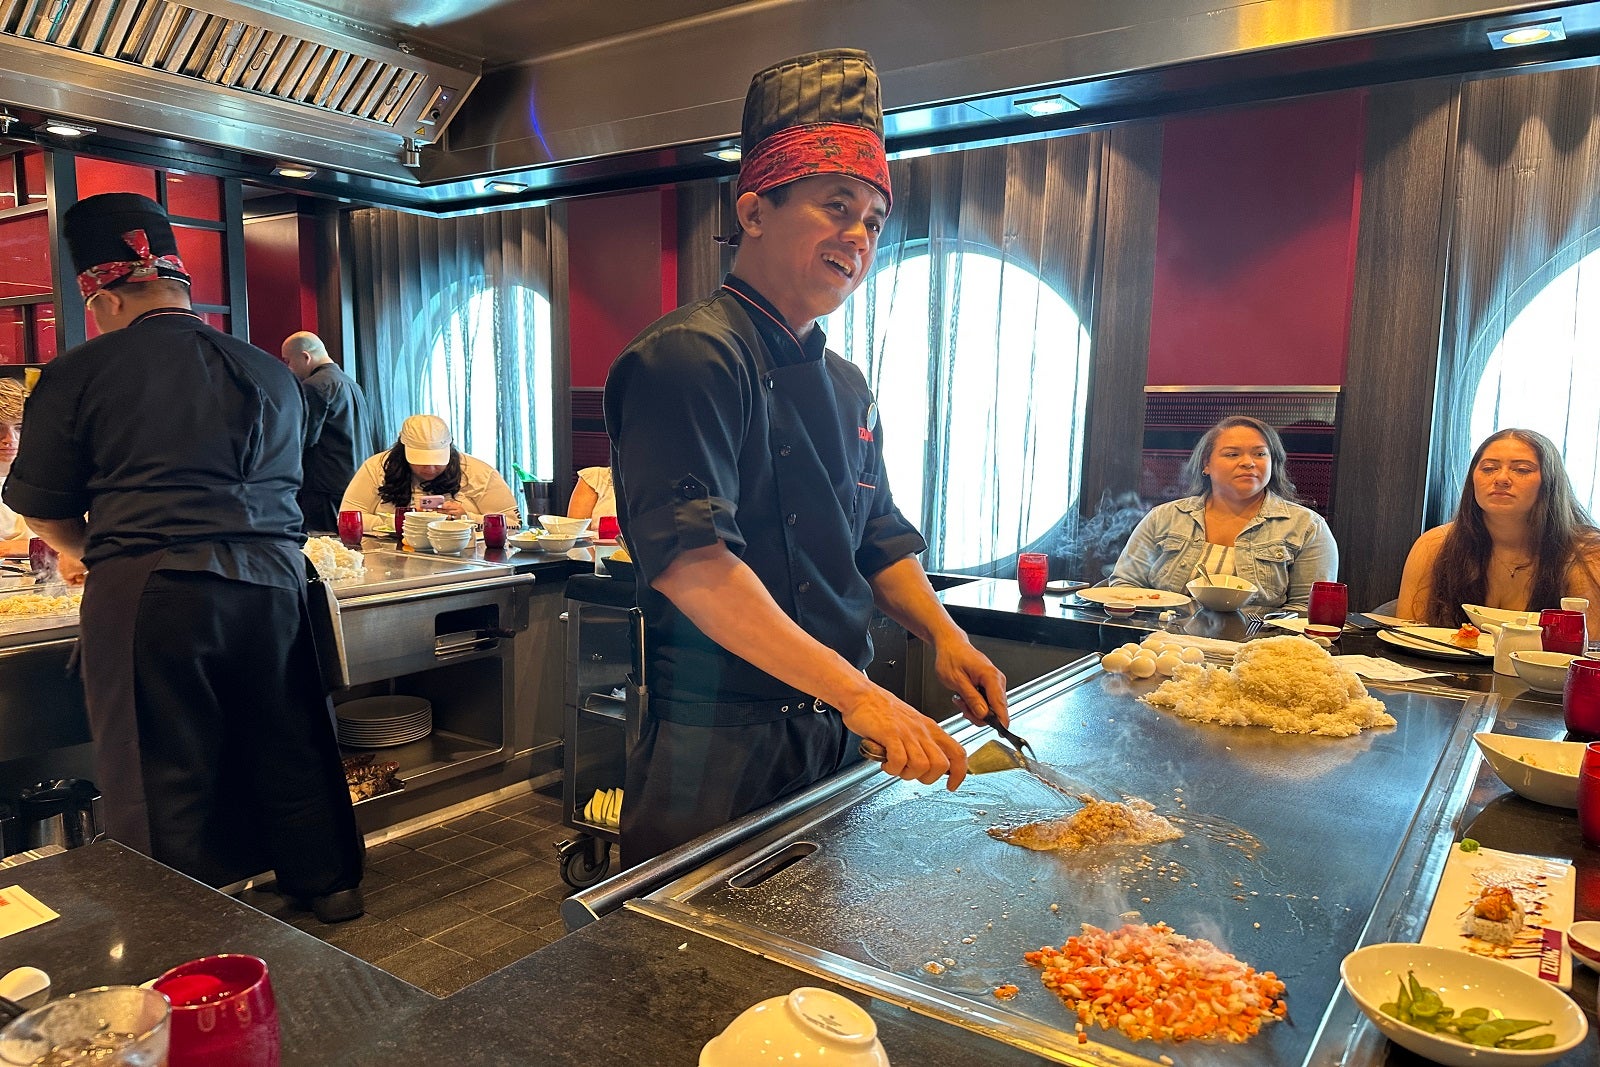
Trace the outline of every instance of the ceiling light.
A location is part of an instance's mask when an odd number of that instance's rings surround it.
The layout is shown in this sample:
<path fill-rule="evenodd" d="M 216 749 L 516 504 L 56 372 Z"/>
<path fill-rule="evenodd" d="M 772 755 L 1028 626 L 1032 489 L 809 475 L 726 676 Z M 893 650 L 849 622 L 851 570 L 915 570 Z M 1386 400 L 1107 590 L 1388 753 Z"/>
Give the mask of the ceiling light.
<path fill-rule="evenodd" d="M 78 138 L 95 132 L 96 128 L 63 120 L 50 119 L 35 128 L 41 132 L 62 137 Z"/>
<path fill-rule="evenodd" d="M 507 180 L 496 179 L 486 182 L 486 190 L 501 193 L 515 193 L 523 191 L 527 188 L 527 184 Z"/>
<path fill-rule="evenodd" d="M 737 147 L 724 148 L 718 149 L 705 153 L 710 157 L 724 162 L 733 163 L 737 163 L 741 161 L 742 155 L 741 149 Z"/>
<path fill-rule="evenodd" d="M 299 164 L 281 163 L 273 167 L 273 174 L 279 177 L 294 179 L 303 179 L 313 177 L 317 172 L 315 168 Z"/>
<path fill-rule="evenodd" d="M 1013 106 L 1035 117 L 1047 117 L 1080 109 L 1078 104 L 1059 93 L 1052 94 L 1026 98 L 1019 98 L 1013 101 Z"/>
<path fill-rule="evenodd" d="M 16 117 L 11 114 L 8 109 L 0 104 L 0 137 L 9 134 L 12 125 L 17 122 Z"/>
<path fill-rule="evenodd" d="M 1501 49 L 1537 44 L 1549 43 L 1567 39 L 1562 21 L 1558 18 L 1551 20 L 1497 29 L 1489 31 L 1487 35 L 1492 48 Z"/>

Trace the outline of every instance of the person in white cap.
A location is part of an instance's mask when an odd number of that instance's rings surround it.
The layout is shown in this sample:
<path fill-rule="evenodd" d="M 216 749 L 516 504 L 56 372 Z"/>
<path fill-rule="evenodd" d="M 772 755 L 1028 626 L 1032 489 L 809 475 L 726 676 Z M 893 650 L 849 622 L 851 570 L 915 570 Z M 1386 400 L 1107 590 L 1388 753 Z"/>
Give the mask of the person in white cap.
<path fill-rule="evenodd" d="M 379 515 L 393 516 L 396 506 L 417 508 L 425 496 L 443 497 L 443 503 L 433 509 L 452 517 L 477 522 L 487 513 L 504 513 L 510 526 L 520 522 L 516 496 L 500 473 L 486 462 L 455 449 L 447 423 L 437 415 L 419 414 L 406 417 L 394 446 L 365 460 L 346 489 L 339 510 L 359 510 L 370 518 Z"/>
<path fill-rule="evenodd" d="M 732 271 L 716 293 L 660 319 L 631 343 L 612 368 L 604 391 L 621 529 L 638 568 L 649 701 L 638 741 L 629 752 L 621 824 L 623 861 L 634 864 L 818 781 L 856 758 L 857 735 L 882 745 L 888 774 L 956 788 L 966 772 L 965 752 L 938 724 L 863 674 L 873 655 L 868 626 L 879 607 L 930 646 L 939 678 L 973 721 L 1007 721 L 1004 677 L 949 618 L 916 559 L 926 542 L 894 505 L 885 474 L 876 403 L 860 370 L 827 349 L 819 320 L 839 307 L 867 276 L 891 202 L 877 78 L 866 52 L 838 49 L 796 57 L 755 74 L 746 98 L 737 204 L 739 250 Z"/>

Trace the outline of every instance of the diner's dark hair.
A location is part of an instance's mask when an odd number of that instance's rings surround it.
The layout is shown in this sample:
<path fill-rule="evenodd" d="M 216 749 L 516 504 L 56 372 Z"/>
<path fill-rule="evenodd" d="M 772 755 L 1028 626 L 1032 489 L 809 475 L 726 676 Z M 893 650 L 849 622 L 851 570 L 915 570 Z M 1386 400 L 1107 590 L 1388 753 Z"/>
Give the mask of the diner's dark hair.
<path fill-rule="evenodd" d="M 1463 619 L 1462 603 L 1484 604 L 1487 598 L 1488 570 L 1494 546 L 1477 499 L 1472 475 L 1490 444 L 1510 437 L 1530 446 L 1536 455 L 1540 472 L 1540 491 L 1528 518 L 1536 553 L 1534 575 L 1525 611 L 1557 606 L 1568 590 L 1567 573 L 1574 564 L 1590 571 L 1582 550 L 1600 547 L 1600 532 L 1573 492 L 1559 451 L 1551 440 L 1536 431 L 1508 427 L 1489 436 L 1476 449 L 1469 464 L 1452 526 L 1442 542 L 1429 579 L 1424 621 L 1437 626 L 1456 626 Z"/>
<path fill-rule="evenodd" d="M 388 452 L 383 465 L 383 481 L 379 489 L 379 499 L 394 506 L 407 506 L 411 503 L 413 471 L 405 456 L 404 446 L 398 439 Z M 455 446 L 451 445 L 449 462 L 436 478 L 421 484 L 422 493 L 430 495 L 454 496 L 460 490 L 462 473 L 461 455 Z"/>
<path fill-rule="evenodd" d="M 1267 486 L 1268 491 L 1290 502 L 1298 502 L 1297 490 L 1287 472 L 1285 447 L 1275 429 L 1263 421 L 1248 416 L 1237 415 L 1224 418 L 1206 432 L 1196 444 L 1184 466 L 1182 472 L 1189 495 L 1209 495 L 1211 488 L 1209 478 L 1203 471 L 1218 438 L 1224 430 L 1236 427 L 1246 427 L 1259 433 L 1267 443 L 1271 464 L 1271 471 Z"/>

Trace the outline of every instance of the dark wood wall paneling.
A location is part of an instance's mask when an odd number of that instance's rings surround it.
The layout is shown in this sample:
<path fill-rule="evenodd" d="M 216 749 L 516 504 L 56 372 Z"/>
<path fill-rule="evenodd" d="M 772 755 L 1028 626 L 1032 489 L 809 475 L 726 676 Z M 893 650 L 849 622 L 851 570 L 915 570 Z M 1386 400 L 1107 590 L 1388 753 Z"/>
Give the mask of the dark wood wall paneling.
<path fill-rule="evenodd" d="M 1086 517 L 1094 513 L 1103 494 L 1133 491 L 1140 485 L 1157 216 L 1162 150 L 1162 126 L 1154 122 L 1125 125 L 1108 131 L 1103 143 L 1103 192 L 1098 209 L 1099 283 L 1091 302 L 1095 356 L 1090 367 L 1085 454 L 1079 512 Z"/>
<path fill-rule="evenodd" d="M 1346 379 L 1342 400 L 1330 526 L 1341 549 L 1341 577 L 1349 584 L 1351 607 L 1375 607 L 1396 595 L 1406 553 L 1421 530 L 1437 376 L 1443 294 L 1441 284 L 1448 250 L 1459 106 L 1459 82 L 1451 80 L 1399 84 L 1370 90 L 1361 211 Z"/>

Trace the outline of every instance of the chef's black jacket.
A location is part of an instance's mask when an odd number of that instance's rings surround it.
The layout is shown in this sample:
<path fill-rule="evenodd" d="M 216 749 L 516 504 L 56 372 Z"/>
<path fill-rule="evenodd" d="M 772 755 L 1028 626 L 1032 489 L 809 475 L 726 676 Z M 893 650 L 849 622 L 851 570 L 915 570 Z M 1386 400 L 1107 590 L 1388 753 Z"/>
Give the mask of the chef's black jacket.
<path fill-rule="evenodd" d="M 901 558 L 925 550 L 925 541 L 894 505 L 883 466 L 882 431 L 871 392 L 860 369 L 827 349 L 819 326 L 801 347 L 768 300 L 731 274 L 715 295 L 665 316 L 633 341 L 611 369 L 604 398 L 622 526 L 640 575 L 637 592 L 644 615 L 652 692 L 680 701 L 763 701 L 793 695 L 794 690 L 716 645 L 649 583 L 683 551 L 722 542 L 754 571 L 778 605 L 809 634 L 862 669 L 872 658 L 868 627 L 875 607 L 868 578 Z"/>
<path fill-rule="evenodd" d="M 329 362 L 316 367 L 300 384 L 306 400 L 306 426 L 303 458 L 304 476 L 299 498 L 307 531 L 334 531 L 337 527 L 337 509 L 360 463 L 381 449 L 374 440 L 366 398 L 356 383 L 336 364 Z"/>

